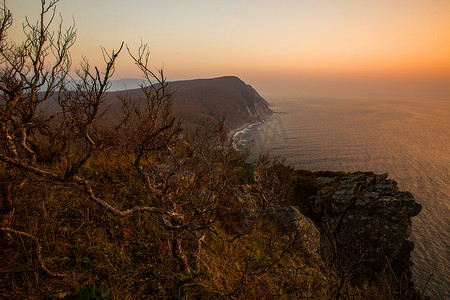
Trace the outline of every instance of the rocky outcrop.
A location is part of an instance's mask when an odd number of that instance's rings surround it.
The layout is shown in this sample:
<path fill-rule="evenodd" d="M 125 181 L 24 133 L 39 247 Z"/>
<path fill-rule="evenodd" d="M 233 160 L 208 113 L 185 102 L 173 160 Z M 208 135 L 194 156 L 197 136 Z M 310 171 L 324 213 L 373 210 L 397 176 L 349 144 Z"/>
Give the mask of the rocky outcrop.
<path fill-rule="evenodd" d="M 341 284 L 350 281 L 356 286 L 363 286 L 367 283 L 379 286 L 384 284 L 400 298 L 413 299 L 422 298 L 415 289 L 411 277 L 411 253 L 415 244 L 409 240 L 411 229 L 411 218 L 419 214 L 422 208 L 411 193 L 399 191 L 396 181 L 388 178 L 388 174 L 358 173 L 317 172 L 296 170 L 291 177 L 292 192 L 289 197 L 280 203 L 288 206 L 272 206 L 265 209 L 263 214 L 267 221 L 277 227 L 279 233 L 289 235 L 298 242 L 296 248 L 312 259 L 319 251 L 324 261 L 330 264 Z M 253 193 L 248 186 L 240 186 L 234 189 L 234 193 L 239 202 L 246 204 L 250 207 L 257 207 L 258 196 Z M 245 219 L 254 214 L 256 208 L 247 210 L 243 215 Z"/>
<path fill-rule="evenodd" d="M 296 249 L 300 251 L 309 259 L 318 257 L 320 244 L 319 239 L 319 233 L 312 222 L 301 213 L 296 206 L 270 206 L 263 210 L 258 212 L 258 195 L 251 191 L 249 187 L 245 185 L 241 185 L 233 188 L 233 193 L 237 200 L 246 207 L 241 219 L 242 225 L 241 229 L 251 227 L 254 222 L 258 219 L 259 214 L 263 219 L 277 228 L 277 231 L 280 236 L 287 235 L 291 236 Z"/>
<path fill-rule="evenodd" d="M 284 234 L 290 234 L 295 242 L 296 249 L 301 251 L 309 259 L 318 255 L 319 251 L 319 232 L 309 220 L 294 206 L 287 206 L 283 207 L 279 206 L 274 206 L 267 209 L 266 217 L 279 228 L 277 229 Z"/>
<path fill-rule="evenodd" d="M 416 216 L 421 210 L 421 205 L 416 202 L 412 194 L 408 192 L 400 192 L 395 181 L 387 178 L 387 174 L 377 175 L 370 173 L 355 173 L 350 174 L 322 177 L 316 178 L 321 187 L 316 194 L 303 201 L 300 209 L 304 215 L 311 219 L 320 233 L 320 243 L 323 256 L 343 274 L 347 274 L 355 284 L 377 281 L 392 275 L 411 286 L 411 263 L 410 254 L 415 244 L 408 239 L 410 235 L 411 217 Z"/>

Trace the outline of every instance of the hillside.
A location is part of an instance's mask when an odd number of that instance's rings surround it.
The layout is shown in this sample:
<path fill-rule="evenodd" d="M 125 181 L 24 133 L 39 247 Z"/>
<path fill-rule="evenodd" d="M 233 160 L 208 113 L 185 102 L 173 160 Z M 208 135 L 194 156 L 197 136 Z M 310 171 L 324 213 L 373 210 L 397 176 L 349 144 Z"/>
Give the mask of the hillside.
<path fill-rule="evenodd" d="M 169 87 L 173 93 L 172 108 L 174 114 L 184 119 L 186 126 L 197 125 L 206 122 L 217 123 L 225 119 L 225 125 L 229 130 L 240 126 L 246 123 L 254 122 L 273 114 L 269 108 L 267 101 L 260 96 L 255 89 L 238 78 L 233 76 L 222 77 L 209 79 L 199 79 L 180 81 L 174 81 L 169 83 Z M 108 102 L 112 105 L 111 110 L 113 116 L 121 111 L 120 103 L 117 98 L 126 94 L 138 101 L 143 98 L 143 94 L 140 88 L 125 91 L 113 92 L 108 93 Z"/>
<path fill-rule="evenodd" d="M 399 192 L 396 183 L 383 175 L 369 173 L 351 174 L 297 170 L 264 156 L 249 164 L 246 154 L 235 150 L 219 126 L 200 126 L 197 134 L 180 139 L 181 129 L 166 112 L 171 108 L 169 98 L 159 93 L 160 104 L 143 113 L 144 104 L 142 90 L 127 91 L 130 101 L 141 101 L 114 132 L 103 130 L 111 126 L 99 105 L 106 96 L 104 105 L 110 105 L 109 119 L 121 111 L 120 93 L 104 94 L 103 89 L 94 89 L 66 93 L 65 113 L 44 123 L 37 116 L 32 124 L 41 130 L 27 145 L 22 136 L 14 135 L 7 147 L 20 150 L 0 152 L 0 190 L 2 199 L 0 213 L 0 293 L 6 299 L 281 299 L 287 298 L 358 299 L 421 299 L 411 280 L 410 255 L 413 245 L 409 239 L 411 219 L 421 208 L 410 193 Z M 194 126 L 204 119 L 217 123 L 224 116 L 234 126 L 260 118 L 270 113 L 266 102 L 250 87 L 235 77 L 171 83 L 175 93 L 173 109 Z M 22 101 L 33 99 L 25 96 Z"/>
<path fill-rule="evenodd" d="M 234 128 L 249 122 L 254 122 L 271 114 L 267 101 L 260 96 L 255 89 L 245 83 L 237 77 L 221 77 L 212 79 L 202 79 L 172 82 L 171 86 L 174 92 L 174 112 L 183 117 L 189 122 L 196 124 L 204 120 L 215 122 L 221 121 L 224 117 L 229 128 Z"/>

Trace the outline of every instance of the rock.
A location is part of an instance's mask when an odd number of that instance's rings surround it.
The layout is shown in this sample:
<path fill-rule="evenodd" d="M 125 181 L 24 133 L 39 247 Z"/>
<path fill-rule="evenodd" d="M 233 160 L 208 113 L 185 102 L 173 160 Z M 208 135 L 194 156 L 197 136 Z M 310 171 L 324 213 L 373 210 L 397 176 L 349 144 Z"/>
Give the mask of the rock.
<path fill-rule="evenodd" d="M 293 206 L 281 207 L 277 206 L 267 208 L 267 217 L 270 222 L 276 225 L 280 233 L 291 235 L 295 243 L 296 248 L 300 250 L 310 258 L 313 257 L 318 256 L 320 244 L 319 233 L 312 223 L 303 215 L 301 213 L 297 207 Z"/>
<path fill-rule="evenodd" d="M 332 183 L 336 181 L 336 177 L 321 177 L 317 178 L 318 181 L 323 184 L 328 184 Z"/>
<path fill-rule="evenodd" d="M 298 209 L 293 206 L 286 207 L 268 207 L 268 214 L 272 220 L 276 223 L 280 230 L 286 232 L 290 232 L 301 231 L 302 227 L 302 221 L 306 220 L 304 216 L 300 213 Z"/>
<path fill-rule="evenodd" d="M 233 193 L 236 198 L 240 203 L 244 203 L 252 207 L 255 207 L 258 201 L 257 201 L 256 197 L 251 191 L 249 186 L 245 185 L 239 185 L 241 186 L 233 187 L 232 189 Z"/>
<path fill-rule="evenodd" d="M 411 263 L 410 254 L 415 244 L 408 240 L 410 234 L 411 218 L 417 215 L 421 210 L 421 205 L 416 202 L 412 194 L 408 192 L 399 192 L 396 181 L 387 178 L 388 174 L 377 175 L 366 173 L 360 174 L 354 173 L 339 177 L 321 177 L 317 179 L 322 185 L 320 190 L 301 204 L 301 212 L 312 220 L 320 234 L 320 244 L 323 255 L 338 271 L 350 273 L 352 282 L 358 284 L 382 280 L 386 274 L 395 274 L 396 278 L 404 278 L 411 287 Z"/>

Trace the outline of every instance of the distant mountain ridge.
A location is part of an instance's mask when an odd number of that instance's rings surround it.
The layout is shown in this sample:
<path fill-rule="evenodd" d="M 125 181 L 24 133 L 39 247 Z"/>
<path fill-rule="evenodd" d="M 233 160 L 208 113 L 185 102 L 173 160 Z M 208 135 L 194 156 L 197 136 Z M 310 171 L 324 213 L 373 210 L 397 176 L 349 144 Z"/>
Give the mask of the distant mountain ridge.
<path fill-rule="evenodd" d="M 112 80 L 110 81 L 111 85 L 109 91 L 112 92 L 120 91 L 128 89 L 136 89 L 144 82 L 143 79 L 135 78 L 121 78 L 123 79 L 116 80 Z"/>
<path fill-rule="evenodd" d="M 187 126 L 195 126 L 204 122 L 217 123 L 225 119 L 225 126 L 229 129 L 233 129 L 245 124 L 259 121 L 271 115 L 272 113 L 266 100 L 260 96 L 254 88 L 235 76 L 226 76 L 217 78 L 176 81 L 170 82 L 169 86 L 173 94 L 173 103 L 172 108 L 175 115 L 183 118 Z M 138 99 L 143 96 L 141 89 L 137 88 L 124 91 L 113 91 L 108 93 L 108 99 L 112 106 L 112 111 L 120 111 L 120 103 L 117 96 L 126 93 L 133 98 Z M 120 81 L 131 83 L 133 79 L 125 79 Z"/>

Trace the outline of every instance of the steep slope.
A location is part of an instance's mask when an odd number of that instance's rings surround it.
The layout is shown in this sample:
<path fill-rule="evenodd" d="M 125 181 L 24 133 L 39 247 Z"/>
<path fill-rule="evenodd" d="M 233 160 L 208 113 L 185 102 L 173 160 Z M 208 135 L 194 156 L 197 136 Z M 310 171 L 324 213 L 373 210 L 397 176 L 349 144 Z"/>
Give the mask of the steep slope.
<path fill-rule="evenodd" d="M 174 114 L 184 119 L 185 126 L 194 126 L 199 125 L 204 122 L 217 123 L 225 119 L 225 126 L 229 129 L 236 128 L 246 123 L 255 122 L 271 115 L 272 111 L 269 109 L 267 101 L 260 96 L 255 89 L 238 78 L 231 76 L 209 79 L 199 79 L 180 81 L 174 81 L 169 83 L 169 87 L 173 93 L 173 103 L 172 108 Z M 107 102 L 111 104 L 110 112 L 108 117 L 110 118 L 120 113 L 120 101 L 118 101 L 118 96 L 126 94 L 137 101 L 143 100 L 143 94 L 140 88 L 131 90 L 108 93 L 108 97 Z"/>
<path fill-rule="evenodd" d="M 185 119 L 188 123 L 198 124 L 203 121 L 218 122 L 225 118 L 225 123 L 228 128 L 235 128 L 249 122 L 254 122 L 270 115 L 272 112 L 268 107 L 268 103 L 251 86 L 246 84 L 238 78 L 229 76 L 211 79 L 202 79 L 172 82 L 170 85 L 174 93 L 173 106 L 174 112 Z"/>

